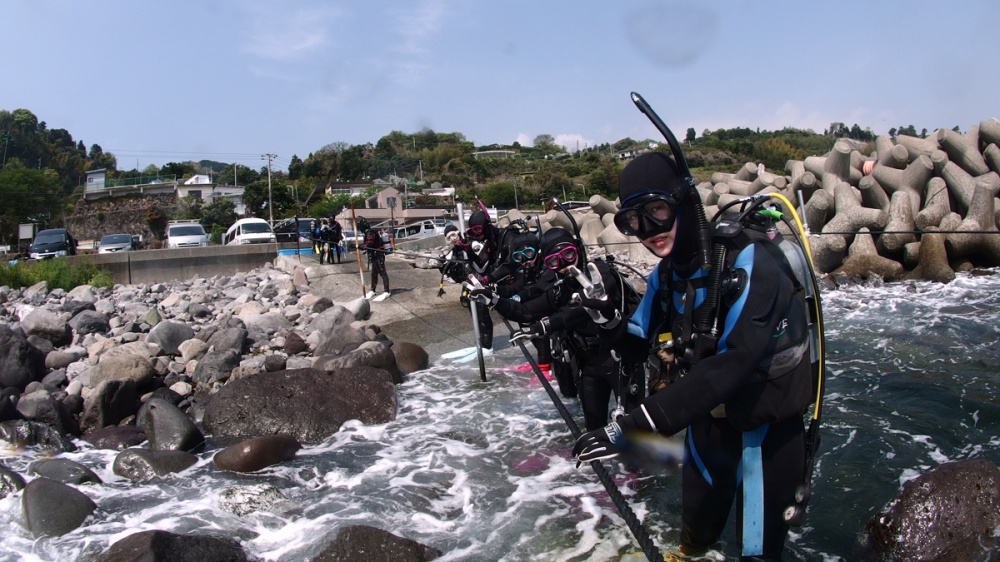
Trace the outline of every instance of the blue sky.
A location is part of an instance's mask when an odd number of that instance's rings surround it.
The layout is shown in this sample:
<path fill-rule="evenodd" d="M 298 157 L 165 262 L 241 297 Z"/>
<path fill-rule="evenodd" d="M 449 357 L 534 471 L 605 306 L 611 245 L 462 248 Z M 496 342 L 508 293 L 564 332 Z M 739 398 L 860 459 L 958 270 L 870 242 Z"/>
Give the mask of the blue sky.
<path fill-rule="evenodd" d="M 95 142 L 118 157 L 119 169 L 188 160 L 234 161 L 258 169 L 264 152 L 278 154 L 273 165 L 284 169 L 293 153 L 302 158 L 332 142 L 373 143 L 391 131 L 461 132 L 476 145 L 530 143 L 539 134 L 550 134 L 571 150 L 626 138 L 661 138 L 629 100 L 629 91 L 639 91 L 680 138 L 690 126 L 698 132 L 738 126 L 773 130 L 788 126 L 824 131 L 833 120 L 868 127 L 878 134 L 910 123 L 920 128 L 968 127 L 1000 114 L 1000 33 L 1000 3 L 995 0 L 925 1 L 786 0 L 507 1 L 431 0 L 340 2 L 320 0 L 280 2 L 179 0 L 170 2 L 6 0 L 2 7 L 4 56 L 0 60 L 0 109 L 27 108 L 51 128 L 64 128 L 89 148 Z"/>

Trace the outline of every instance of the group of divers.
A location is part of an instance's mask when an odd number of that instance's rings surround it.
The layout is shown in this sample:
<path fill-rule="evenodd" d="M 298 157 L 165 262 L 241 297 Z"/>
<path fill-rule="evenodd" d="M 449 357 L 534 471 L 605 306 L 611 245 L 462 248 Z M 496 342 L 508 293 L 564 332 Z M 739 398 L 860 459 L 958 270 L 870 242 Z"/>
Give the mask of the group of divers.
<path fill-rule="evenodd" d="M 575 430 L 574 459 L 606 475 L 600 461 L 620 456 L 632 466 L 649 452 L 649 441 L 684 432 L 682 463 L 682 523 L 678 551 L 666 558 L 697 557 L 717 546 L 732 510 L 742 560 L 780 560 L 790 527 L 803 524 L 818 443 L 824 376 L 821 303 L 804 230 L 791 203 L 778 194 L 751 196 L 723 208 L 709 221 L 680 147 L 672 134 L 646 107 L 645 111 L 665 135 L 672 153 L 644 152 L 626 165 L 620 175 L 614 224 L 621 233 L 635 237 L 660 260 L 646 279 L 646 289 L 640 296 L 611 255 L 591 258 L 578 232 L 516 220 L 500 229 L 482 206 L 471 214 L 464 233 L 449 225 L 450 251 L 442 258 L 442 274 L 463 285 L 462 302 L 471 308 L 481 348 L 490 349 L 493 343 L 493 310 L 511 329 L 511 343 L 519 345 L 538 373 L 549 371 L 563 396 L 580 400 L 586 431 Z M 649 560 L 665 559 L 631 514 L 624 518 Z M 523 343 L 532 343 L 538 360 L 531 357 Z M 573 216 L 556 202 L 575 228 Z"/>

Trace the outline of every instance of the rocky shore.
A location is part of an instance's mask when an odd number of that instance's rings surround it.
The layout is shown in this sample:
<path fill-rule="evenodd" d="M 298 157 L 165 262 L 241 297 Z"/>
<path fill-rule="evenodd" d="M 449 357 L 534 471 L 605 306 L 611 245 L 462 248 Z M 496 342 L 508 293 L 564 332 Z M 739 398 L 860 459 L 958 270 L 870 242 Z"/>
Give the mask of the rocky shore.
<path fill-rule="evenodd" d="M 33 537 L 60 536 L 81 526 L 99 507 L 76 484 L 101 481 L 93 469 L 56 456 L 81 446 L 118 450 L 113 466 L 114 474 L 137 485 L 193 466 L 201 451 L 222 447 L 211 461 L 219 471 L 252 472 L 292 458 L 302 447 L 325 440 L 351 418 L 370 425 L 391 422 L 397 411 L 395 387 L 408 374 L 428 367 L 431 353 L 471 345 L 471 322 L 458 301 L 458 286 L 445 281 L 445 295 L 439 297 L 440 273 L 435 269 L 419 269 L 403 259 L 389 259 L 392 296 L 378 303 L 364 299 L 356 262 L 321 266 L 306 258 L 280 256 L 272 266 L 231 276 L 105 289 L 81 286 L 69 291 L 49 290 L 44 283 L 23 289 L 0 288 L 0 440 L 35 458 L 23 475 L 0 463 L 0 497 L 20 492 L 24 527 Z M 132 535 L 107 551 L 102 559 L 113 560 L 117 550 L 137 548 L 160 555 L 197 545 L 221 560 L 240 550 L 238 545 L 210 537 L 157 534 Z M 370 543 L 421 554 L 424 549 L 378 529 L 350 527 L 330 548 L 338 552 L 352 552 Z M 271 489 L 234 489 L 225 509 L 241 514 L 273 500 Z"/>

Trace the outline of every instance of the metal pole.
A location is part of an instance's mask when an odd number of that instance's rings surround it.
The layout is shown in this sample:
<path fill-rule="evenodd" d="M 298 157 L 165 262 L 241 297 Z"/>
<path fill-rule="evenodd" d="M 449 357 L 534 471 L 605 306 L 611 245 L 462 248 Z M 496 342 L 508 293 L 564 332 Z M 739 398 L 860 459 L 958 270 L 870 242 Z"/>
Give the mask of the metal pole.
<path fill-rule="evenodd" d="M 481 381 L 486 382 L 485 366 L 480 334 L 478 316 L 478 304 L 470 299 L 469 306 L 472 318 L 475 343 L 476 348 Z M 458 202 L 457 207 L 460 232 L 465 233 L 464 212 L 462 204 Z"/>
<path fill-rule="evenodd" d="M 364 281 L 363 269 L 361 257 L 361 248 L 357 241 L 358 232 L 354 206 L 353 202 L 351 202 L 351 211 L 353 230 L 355 238 L 355 245 L 358 268 L 362 291 L 362 297 L 366 298 L 367 293 Z"/>
<path fill-rule="evenodd" d="M 274 220 L 273 219 L 272 191 L 271 180 L 271 159 L 277 156 L 276 154 L 268 153 L 261 157 L 267 159 L 268 178 L 268 196 L 269 218 L 269 224 L 273 227 Z"/>

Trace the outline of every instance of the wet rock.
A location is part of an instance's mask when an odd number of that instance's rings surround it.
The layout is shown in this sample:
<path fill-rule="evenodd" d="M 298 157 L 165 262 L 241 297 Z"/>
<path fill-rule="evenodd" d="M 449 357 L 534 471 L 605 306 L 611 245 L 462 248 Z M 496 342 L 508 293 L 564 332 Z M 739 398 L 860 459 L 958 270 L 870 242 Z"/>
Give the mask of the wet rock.
<path fill-rule="evenodd" d="M 252 513 L 257 512 L 285 513 L 296 507 L 275 486 L 267 484 L 257 484 L 259 485 L 241 486 L 228 489 L 222 492 L 219 497 L 219 507 L 224 510 L 239 517 L 243 517 Z"/>
<path fill-rule="evenodd" d="M 172 473 L 179 472 L 195 464 L 198 459 L 195 455 L 184 451 L 152 451 L 140 448 L 129 448 L 118 454 L 113 462 L 112 469 L 115 474 L 134 481 L 145 481 Z"/>
<path fill-rule="evenodd" d="M 20 420 L 0 421 L 0 438 L 10 443 L 16 447 L 29 447 L 37 449 L 41 454 L 57 454 L 76 450 L 76 446 L 56 429 L 46 424 L 32 421 Z"/>
<path fill-rule="evenodd" d="M 253 472 L 293 458 L 301 446 L 293 437 L 285 435 L 273 435 L 249 439 L 228 447 L 216 453 L 212 460 L 214 464 L 218 469 L 240 472 Z"/>
<path fill-rule="evenodd" d="M 134 426 L 117 426 L 98 429 L 84 434 L 81 438 L 96 448 L 100 449 L 121 450 L 140 445 L 147 440 L 144 432 L 140 429 Z"/>
<path fill-rule="evenodd" d="M 102 483 L 101 479 L 95 472 L 83 465 L 72 460 L 61 458 L 45 459 L 33 462 L 28 467 L 28 472 L 52 480 L 66 484 Z"/>
<path fill-rule="evenodd" d="M 332 562 L 344 560 L 391 560 L 395 562 L 425 562 L 439 557 L 442 553 L 438 550 L 374 527 L 363 525 L 351 525 L 341 530 L 335 539 L 315 558 L 313 562 Z"/>
<path fill-rule="evenodd" d="M 4 498 L 11 494 L 21 490 L 25 487 L 25 481 L 23 477 L 14 471 L 5 466 L 0 463 L 0 499 Z"/>
<path fill-rule="evenodd" d="M 237 541 L 228 537 L 201 535 L 181 535 L 160 530 L 151 530 L 132 534 L 116 542 L 98 558 L 99 562 L 242 562 L 250 560 Z"/>
<path fill-rule="evenodd" d="M 862 536 L 861 551 L 864 556 L 881 560 L 962 560 L 985 559 L 982 553 L 1000 548 L 995 531 L 1000 522 L 1000 469 L 990 461 L 983 458 L 943 464 L 906 483 L 898 495 L 883 509 L 869 520 Z"/>
<path fill-rule="evenodd" d="M 384 370 L 363 367 L 328 372 L 316 369 L 301 369 L 251 375 L 229 383 L 208 399 L 202 423 L 207 432 L 219 439 L 236 438 L 244 439 L 260 436 L 282 434 L 290 435 L 301 443 L 317 443 L 337 432 L 345 421 L 355 418 L 366 424 L 379 424 L 394 420 L 396 413 L 396 395 L 391 375 Z"/>
<path fill-rule="evenodd" d="M 165 400 L 158 398 L 152 398 L 141 408 L 137 416 L 137 426 L 144 431 L 149 441 L 149 448 L 154 451 L 189 451 L 197 449 L 204 445 L 205 437 L 190 418 L 176 406 Z"/>
<path fill-rule="evenodd" d="M 21 501 L 22 515 L 26 526 L 33 536 L 61 536 L 78 528 L 97 508 L 96 504 L 87 496 L 73 487 L 44 477 L 40 477 L 28 482 L 23 491 Z"/>

